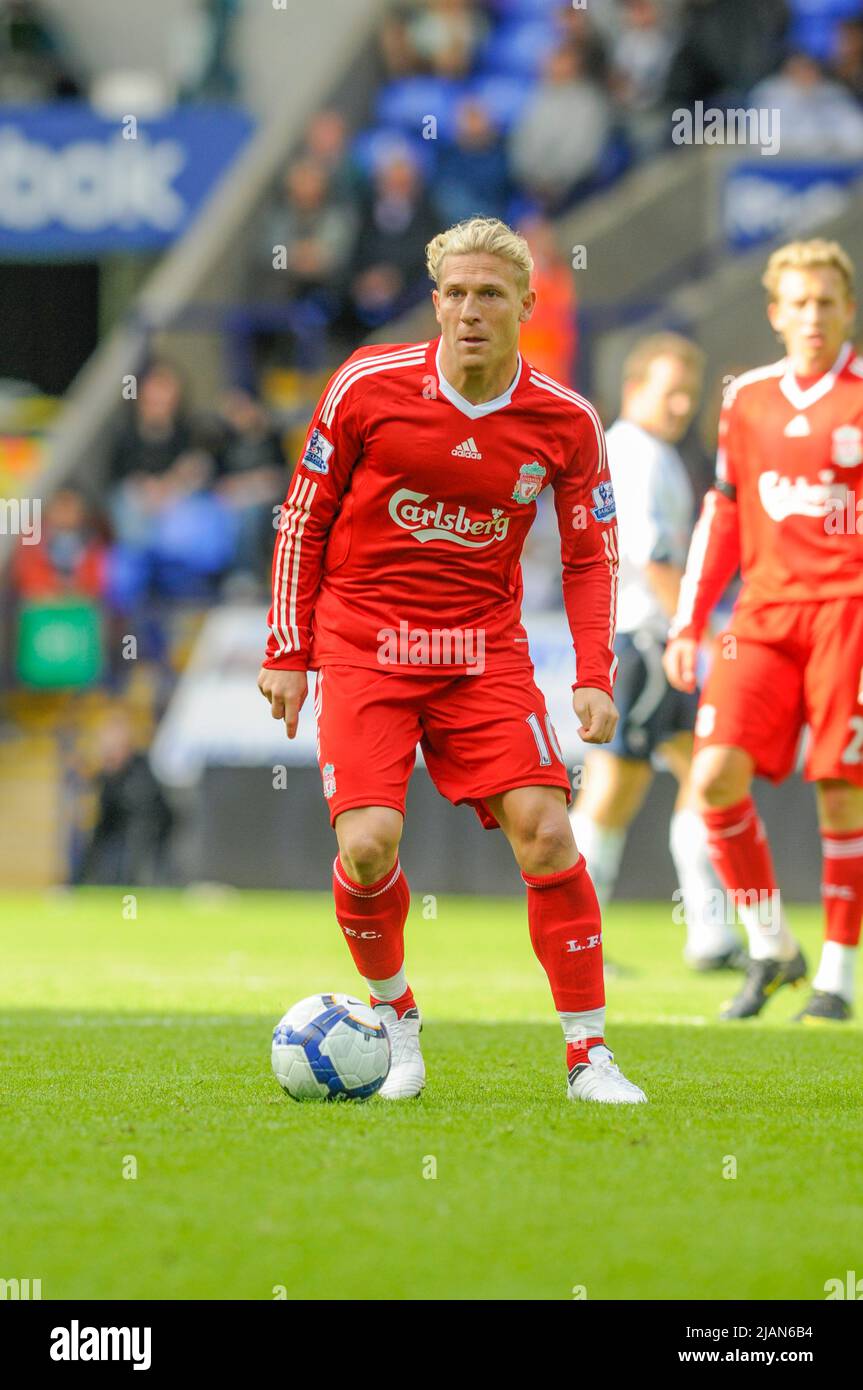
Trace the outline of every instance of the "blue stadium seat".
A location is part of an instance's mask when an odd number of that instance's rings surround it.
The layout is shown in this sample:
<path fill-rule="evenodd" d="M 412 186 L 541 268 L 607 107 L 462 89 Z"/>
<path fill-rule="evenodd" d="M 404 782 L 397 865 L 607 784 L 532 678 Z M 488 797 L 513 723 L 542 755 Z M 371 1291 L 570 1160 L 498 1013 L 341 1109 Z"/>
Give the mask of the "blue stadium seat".
<path fill-rule="evenodd" d="M 420 137 L 425 117 L 434 116 L 438 123 L 438 138 L 450 138 L 453 129 L 454 111 L 464 87 L 463 83 L 432 76 L 417 76 L 390 82 L 380 90 L 376 108 L 376 118 L 379 124 L 403 128 Z"/>
<path fill-rule="evenodd" d="M 835 54 L 836 42 L 836 28 L 838 21 L 844 19 L 863 18 L 863 5 L 860 0 L 792 0 L 791 6 L 792 16 L 788 39 L 789 48 L 804 51 L 822 62 L 829 62 Z"/>
<path fill-rule="evenodd" d="M 610 186 L 625 172 L 632 162 L 633 155 L 631 145 L 624 131 L 616 128 L 610 135 L 602 151 L 597 167 L 584 188 L 584 195 L 592 194 Z"/>
<path fill-rule="evenodd" d="M 539 20 L 528 20 L 501 24 L 490 36 L 479 53 L 482 71 L 526 77 L 536 77 L 548 55 L 558 46 L 560 40 L 553 23 Z"/>
<path fill-rule="evenodd" d="M 566 0 L 491 0 L 491 8 L 494 13 L 504 18 L 529 19 L 553 17 L 554 13 L 566 4 Z"/>
<path fill-rule="evenodd" d="M 417 163 L 426 179 L 433 173 L 436 159 L 436 142 L 411 136 L 402 129 L 386 126 L 376 126 L 362 130 L 355 138 L 351 147 L 351 153 L 361 173 L 367 178 L 371 177 L 376 166 L 388 157 L 398 153 L 406 153 Z"/>
<path fill-rule="evenodd" d="M 792 0 L 789 7 L 794 18 L 801 17 L 829 19 L 854 18 L 863 17 L 863 5 L 860 0 Z"/>
<path fill-rule="evenodd" d="M 487 73 L 468 83 L 465 95 L 482 103 L 486 108 L 500 131 L 506 133 L 521 113 L 533 93 L 533 84 L 519 77 L 495 73 Z"/>

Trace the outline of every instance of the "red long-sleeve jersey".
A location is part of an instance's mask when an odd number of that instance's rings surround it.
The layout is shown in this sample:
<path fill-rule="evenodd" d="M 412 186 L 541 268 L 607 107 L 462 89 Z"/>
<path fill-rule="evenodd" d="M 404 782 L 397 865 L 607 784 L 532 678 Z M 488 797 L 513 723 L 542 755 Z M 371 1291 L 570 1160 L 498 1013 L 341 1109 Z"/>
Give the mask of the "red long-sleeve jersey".
<path fill-rule="evenodd" d="M 743 582 L 731 626 L 740 635 L 758 635 L 758 611 L 762 606 L 863 595 L 863 359 L 846 342 L 832 368 L 818 379 L 800 383 L 786 360 L 739 376 L 727 390 L 720 420 L 715 487 L 708 492 L 693 536 L 671 635 L 700 639 L 711 611 L 739 566 Z"/>
<path fill-rule="evenodd" d="M 273 561 L 273 593 L 266 667 L 303 670 L 338 664 L 426 672 L 435 633 L 445 633 L 446 666 L 454 675 L 470 671 L 481 632 L 486 670 L 531 669 L 527 635 L 521 621 L 522 582 L 520 557 L 541 490 L 551 486 L 560 530 L 563 594 L 576 657 L 573 687 L 590 685 L 610 693 L 616 662 L 612 651 L 617 585 L 617 538 L 614 501 L 601 422 L 589 401 L 519 359 L 515 380 L 497 400 L 474 405 L 452 388 L 439 369 L 439 341 L 360 349 L 332 376 L 317 407 L 282 510 Z"/>

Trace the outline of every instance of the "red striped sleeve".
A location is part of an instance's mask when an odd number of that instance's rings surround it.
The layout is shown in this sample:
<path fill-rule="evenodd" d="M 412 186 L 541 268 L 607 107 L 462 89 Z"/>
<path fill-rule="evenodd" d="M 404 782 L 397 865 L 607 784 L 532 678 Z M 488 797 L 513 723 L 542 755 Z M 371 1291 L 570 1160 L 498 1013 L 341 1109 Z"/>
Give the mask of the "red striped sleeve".
<path fill-rule="evenodd" d="M 700 640 L 706 627 L 709 616 L 739 566 L 740 560 L 740 544 L 737 501 L 714 488 L 706 494 L 699 519 L 694 530 L 680 591 L 677 610 L 670 628 L 669 639 L 679 637 Z"/>
<path fill-rule="evenodd" d="M 272 602 L 268 618 L 269 636 L 263 665 L 271 669 L 307 670 L 311 659 L 313 611 L 322 579 L 327 542 L 363 447 L 362 387 L 377 374 L 401 367 L 420 365 L 425 361 L 426 343 L 391 348 L 359 349 L 330 379 L 318 403 L 279 518 L 272 573 Z"/>
<path fill-rule="evenodd" d="M 554 389 L 574 399 L 573 431 L 576 445 L 569 465 L 553 479 L 554 499 L 561 540 L 562 581 L 564 602 L 575 654 L 575 679 L 572 688 L 589 687 L 603 690 L 611 696 L 617 661 L 613 649 L 616 621 L 619 561 L 616 512 L 603 429 L 595 408 L 575 394 L 553 382 Z M 541 379 L 535 383 L 548 390 Z"/>

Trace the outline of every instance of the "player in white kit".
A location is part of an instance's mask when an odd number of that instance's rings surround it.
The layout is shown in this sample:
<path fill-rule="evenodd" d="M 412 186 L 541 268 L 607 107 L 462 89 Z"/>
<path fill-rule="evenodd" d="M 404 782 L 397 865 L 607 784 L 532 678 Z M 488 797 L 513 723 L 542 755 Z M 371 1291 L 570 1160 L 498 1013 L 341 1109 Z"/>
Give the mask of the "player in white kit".
<path fill-rule="evenodd" d="M 698 694 L 675 691 L 668 683 L 661 664 L 670 620 L 675 611 L 694 518 L 694 492 L 675 443 L 683 437 L 697 409 L 702 389 L 703 355 L 695 345 L 677 334 L 663 333 L 639 342 L 624 363 L 621 416 L 607 432 L 609 460 L 618 510 L 620 579 L 615 650 L 619 660 L 615 691 L 620 721 L 612 742 L 587 753 L 582 788 L 570 814 L 576 841 L 585 856 L 601 905 L 613 896 L 628 829 L 643 804 L 654 775 L 654 761 L 666 767 L 679 783 L 669 838 L 686 926 L 685 960 L 695 969 L 738 968 L 745 962 L 737 933 L 727 919 L 724 894 L 707 855 L 703 822 L 692 806 L 688 781 Z"/>

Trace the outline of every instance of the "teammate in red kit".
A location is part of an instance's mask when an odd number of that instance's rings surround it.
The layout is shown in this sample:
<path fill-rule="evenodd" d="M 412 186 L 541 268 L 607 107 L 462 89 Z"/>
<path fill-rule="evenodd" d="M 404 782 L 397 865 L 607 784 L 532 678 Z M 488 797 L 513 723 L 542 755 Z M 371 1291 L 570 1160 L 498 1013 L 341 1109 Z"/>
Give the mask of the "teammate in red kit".
<path fill-rule="evenodd" d="M 419 1094 L 425 1082 L 418 1010 L 405 973 L 403 936 L 410 891 L 398 857 L 408 783 L 419 741 L 434 785 L 453 803 L 470 803 L 486 828 L 503 828 L 525 880 L 531 942 L 549 980 L 566 1039 L 570 1098 L 616 1103 L 644 1102 L 644 1092 L 623 1077 L 605 1043 L 601 926 L 597 899 L 568 821 L 569 779 L 542 694 L 535 684 L 521 612 L 520 554 L 543 487 L 552 488 L 561 537 L 564 601 L 575 650 L 573 705 L 585 743 L 608 742 L 618 721 L 612 698 L 617 560 L 615 510 L 602 428 L 595 409 L 580 395 L 530 367 L 518 351 L 519 329 L 534 309 L 530 252 L 525 240 L 494 218 L 472 218 L 435 237 L 426 250 L 440 337 L 429 342 L 359 349 L 332 378 L 318 404 L 284 507 L 275 551 L 269 644 L 258 685 L 292 738 L 313 668 L 320 770 L 338 845 L 332 878 L 336 915 L 360 973 L 393 1038 L 393 1063 L 381 1095 L 392 1100 Z"/>
<path fill-rule="evenodd" d="M 805 978 L 805 959 L 784 918 L 768 844 L 749 791 L 754 774 L 779 782 L 792 771 L 802 727 L 811 731 L 804 775 L 815 783 L 823 852 L 824 945 L 810 1000 L 797 1018 L 805 1022 L 847 1019 L 851 1013 L 854 967 L 863 911 L 863 514 L 863 362 L 849 340 L 855 312 L 852 263 L 839 244 L 816 240 L 789 244 L 771 255 L 764 278 L 770 324 L 783 340 L 788 356 L 773 365 L 741 375 L 727 391 L 720 423 L 717 477 L 695 530 L 665 663 L 669 680 L 679 689 L 693 688 L 697 647 L 711 610 L 739 565 L 743 586 L 700 701 L 692 775 L 716 871 L 737 901 L 743 900 L 752 961 L 743 989 L 722 1013 L 725 1018 L 754 1017 L 778 988 Z"/>

